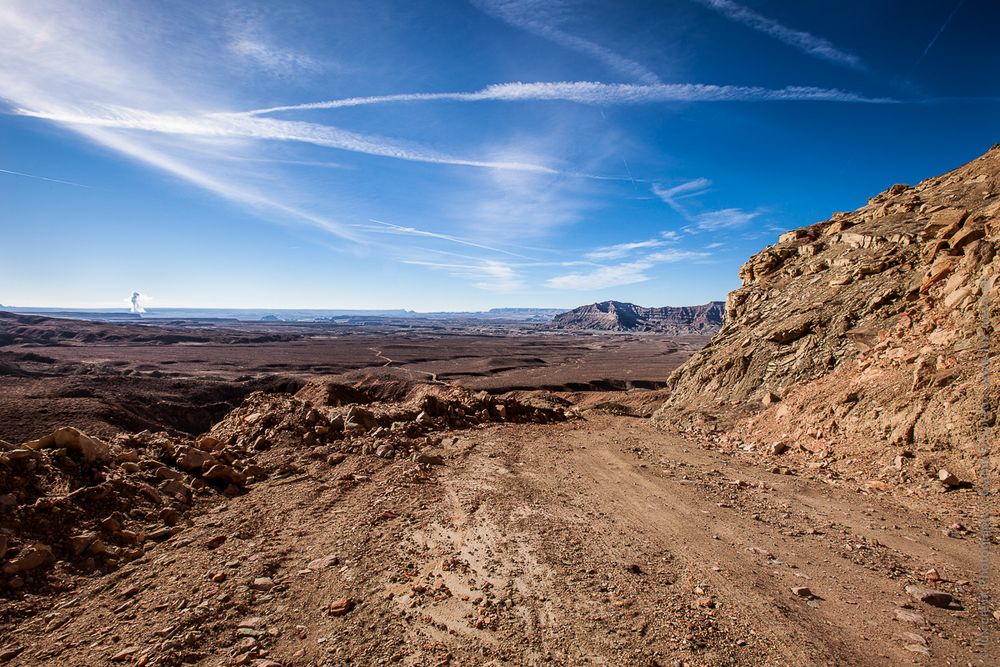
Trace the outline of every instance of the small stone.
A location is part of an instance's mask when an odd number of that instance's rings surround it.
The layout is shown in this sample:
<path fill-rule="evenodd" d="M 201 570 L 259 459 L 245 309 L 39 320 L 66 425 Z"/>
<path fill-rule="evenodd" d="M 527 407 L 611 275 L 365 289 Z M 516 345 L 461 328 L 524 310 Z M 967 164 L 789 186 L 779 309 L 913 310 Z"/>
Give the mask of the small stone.
<path fill-rule="evenodd" d="M 177 465 L 188 472 L 199 473 L 207 463 L 209 467 L 218 463 L 216 459 L 202 450 L 187 446 L 182 446 L 178 451 Z"/>
<path fill-rule="evenodd" d="M 4 663 L 12 660 L 25 650 L 23 646 L 12 646 L 0 650 L 0 662 Z"/>
<path fill-rule="evenodd" d="M 117 653 L 111 658 L 112 662 L 124 662 L 131 661 L 140 648 L 136 647 L 129 647 Z"/>
<path fill-rule="evenodd" d="M 55 558 L 49 546 L 37 542 L 36 544 L 23 550 L 18 556 L 3 566 L 3 571 L 4 575 L 9 576 L 16 575 L 42 566 L 48 563 L 54 562 Z"/>
<path fill-rule="evenodd" d="M 227 536 L 222 534 L 211 537 L 205 544 L 206 548 L 211 549 L 215 549 L 222 545 L 227 540 Z"/>
<path fill-rule="evenodd" d="M 311 561 L 307 564 L 307 568 L 314 571 L 329 568 L 339 564 L 339 558 L 335 555 L 331 554 Z"/>
<path fill-rule="evenodd" d="M 778 441 L 771 444 L 769 448 L 769 453 L 774 456 L 779 455 L 787 451 L 788 447 L 787 443 L 780 441 Z"/>
<path fill-rule="evenodd" d="M 927 625 L 926 619 L 918 612 L 913 610 L 902 608 L 895 608 L 894 615 L 896 620 L 916 626 L 922 627 Z"/>
<path fill-rule="evenodd" d="M 273 589 L 274 583 L 272 579 L 268 577 L 259 577 L 254 579 L 251 585 L 252 589 L 260 591 L 267 591 Z"/>
<path fill-rule="evenodd" d="M 946 592 L 915 585 L 909 585 L 905 587 L 905 591 L 914 599 L 936 607 L 949 608 L 955 601 L 952 595 Z"/>
<path fill-rule="evenodd" d="M 350 612 L 354 607 L 354 602 L 350 599 L 345 597 L 332 601 L 328 607 L 328 612 L 333 616 L 342 616 Z"/>
<path fill-rule="evenodd" d="M 97 533 L 89 532 L 71 537 L 67 542 L 67 548 L 73 556 L 79 556 L 87 550 L 97 539 Z"/>
<path fill-rule="evenodd" d="M 808 599 L 812 599 L 814 595 L 808 587 L 801 586 L 797 587 L 792 587 L 791 592 L 796 596 Z"/>
<path fill-rule="evenodd" d="M 203 475 L 204 479 L 211 481 L 215 481 L 239 487 L 245 486 L 247 482 L 246 476 L 227 465 L 221 464 L 217 464 L 209 468 Z"/>
<path fill-rule="evenodd" d="M 955 487 L 959 485 L 959 480 L 956 476 L 946 469 L 940 469 L 937 474 L 937 479 L 943 484 L 948 487 Z"/>
<path fill-rule="evenodd" d="M 217 583 L 222 583 L 226 581 L 227 577 L 226 572 L 222 571 L 218 571 L 211 574 L 210 578 L 212 582 Z"/>
<path fill-rule="evenodd" d="M 934 567 L 924 573 L 924 579 L 927 583 L 931 583 L 940 582 L 941 578 L 938 572 Z"/>

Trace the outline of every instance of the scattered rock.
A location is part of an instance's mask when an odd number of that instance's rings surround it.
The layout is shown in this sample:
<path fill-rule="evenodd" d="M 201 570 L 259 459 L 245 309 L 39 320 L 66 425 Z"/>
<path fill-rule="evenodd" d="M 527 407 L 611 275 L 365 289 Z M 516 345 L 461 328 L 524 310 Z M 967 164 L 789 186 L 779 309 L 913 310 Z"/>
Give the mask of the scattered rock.
<path fill-rule="evenodd" d="M 922 627 L 927 625 L 926 619 L 918 612 L 912 609 L 900 608 L 896 608 L 894 611 L 894 616 L 896 620 L 916 626 Z"/>
<path fill-rule="evenodd" d="M 960 482 L 956 476 L 946 469 L 940 469 L 937 474 L 937 479 L 947 487 L 952 488 L 958 486 Z"/>
<path fill-rule="evenodd" d="M 132 646 L 120 651 L 111 657 L 111 662 L 127 662 L 132 661 L 135 656 L 139 651 L 139 647 Z"/>
<path fill-rule="evenodd" d="M 55 558 L 50 547 L 41 543 L 37 543 L 25 549 L 15 558 L 3 566 L 3 574 L 9 577 L 15 575 L 35 569 L 54 562 Z"/>
<path fill-rule="evenodd" d="M 274 586 L 274 581 L 269 577 L 256 577 L 253 581 L 250 586 L 253 589 L 259 591 L 270 591 Z"/>
<path fill-rule="evenodd" d="M 110 461 L 110 455 L 108 445 L 83 433 L 76 428 L 65 427 L 59 429 L 48 435 L 36 440 L 25 443 L 21 446 L 27 449 L 35 450 L 47 448 L 63 448 L 78 452 L 86 462 Z"/>
<path fill-rule="evenodd" d="M 936 607 L 945 608 L 950 608 L 957 602 L 952 595 L 947 592 L 916 585 L 906 585 L 905 590 L 913 599 Z"/>
<path fill-rule="evenodd" d="M 307 568 L 314 571 L 322 570 L 339 564 L 340 562 L 339 558 L 335 555 L 331 554 L 311 561 L 307 564 Z"/>
<path fill-rule="evenodd" d="M 327 610 L 330 615 L 335 616 L 342 616 L 347 614 L 354 608 L 355 604 L 350 598 L 345 597 L 334 600 L 330 603 Z"/>
<path fill-rule="evenodd" d="M 211 481 L 215 481 L 240 487 L 246 486 L 247 480 L 245 476 L 230 466 L 222 464 L 216 464 L 209 468 L 203 475 L 204 479 Z"/>

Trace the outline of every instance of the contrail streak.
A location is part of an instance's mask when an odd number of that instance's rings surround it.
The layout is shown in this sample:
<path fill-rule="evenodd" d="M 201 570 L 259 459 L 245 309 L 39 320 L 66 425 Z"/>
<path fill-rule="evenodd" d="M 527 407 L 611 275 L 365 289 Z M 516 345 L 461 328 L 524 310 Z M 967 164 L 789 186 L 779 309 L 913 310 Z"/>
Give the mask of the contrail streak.
<path fill-rule="evenodd" d="M 40 180 L 78 187 L 91 189 L 92 186 L 47 177 L 9 170 L 4 169 L 0 169 L 0 173 L 2 173 Z"/>

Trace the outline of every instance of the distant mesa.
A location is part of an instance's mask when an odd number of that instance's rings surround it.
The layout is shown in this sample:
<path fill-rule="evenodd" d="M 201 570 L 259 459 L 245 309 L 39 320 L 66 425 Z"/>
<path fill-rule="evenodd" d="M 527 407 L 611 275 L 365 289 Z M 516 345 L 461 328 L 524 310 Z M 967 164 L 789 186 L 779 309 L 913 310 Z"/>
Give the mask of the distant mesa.
<path fill-rule="evenodd" d="M 725 308 L 724 302 L 713 301 L 703 305 L 672 307 L 655 307 L 649 308 L 618 301 L 607 301 L 578 307 L 553 317 L 553 326 L 562 329 L 617 331 L 656 332 L 678 335 L 713 335 L 719 331 L 723 323 Z"/>
<path fill-rule="evenodd" d="M 282 321 L 280 317 L 274 314 L 269 314 L 261 317 L 260 320 L 267 322 L 273 322 Z"/>

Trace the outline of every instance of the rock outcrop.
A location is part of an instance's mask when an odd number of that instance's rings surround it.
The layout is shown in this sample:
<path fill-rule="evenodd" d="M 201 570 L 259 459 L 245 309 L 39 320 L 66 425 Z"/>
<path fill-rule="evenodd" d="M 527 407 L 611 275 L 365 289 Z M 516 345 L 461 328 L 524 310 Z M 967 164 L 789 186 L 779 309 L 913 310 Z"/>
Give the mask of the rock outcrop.
<path fill-rule="evenodd" d="M 912 186 L 894 185 L 857 210 L 782 235 L 777 243 L 754 256 L 740 270 L 743 285 L 728 296 L 724 326 L 712 341 L 669 378 L 671 397 L 658 416 L 669 421 L 707 424 L 726 414 L 744 444 L 790 443 L 827 460 L 864 451 L 878 457 L 894 446 L 893 454 L 923 452 L 916 463 L 905 457 L 893 474 L 908 466 L 921 466 L 929 476 L 940 459 L 957 460 L 965 479 L 970 479 L 986 403 L 994 416 L 998 392 L 984 395 L 983 373 L 998 375 L 998 340 L 990 334 L 1000 314 L 996 277 L 1000 269 L 1000 143 L 983 156 L 955 170 Z"/>
<path fill-rule="evenodd" d="M 553 320 L 553 327 L 565 329 L 659 332 L 676 335 L 710 335 L 716 333 L 722 325 L 724 314 L 724 302 L 712 302 L 697 306 L 646 308 L 634 304 L 615 301 L 607 301 L 583 306 L 558 315 Z"/>

